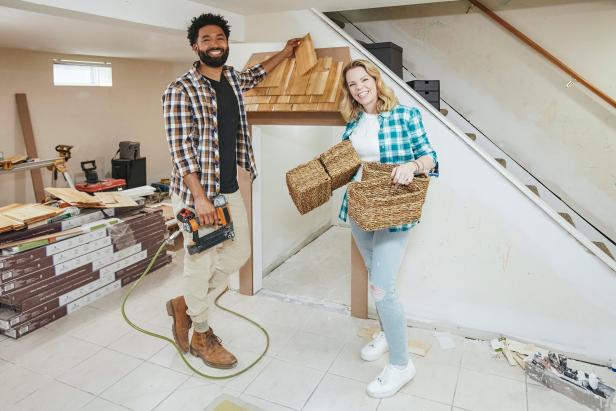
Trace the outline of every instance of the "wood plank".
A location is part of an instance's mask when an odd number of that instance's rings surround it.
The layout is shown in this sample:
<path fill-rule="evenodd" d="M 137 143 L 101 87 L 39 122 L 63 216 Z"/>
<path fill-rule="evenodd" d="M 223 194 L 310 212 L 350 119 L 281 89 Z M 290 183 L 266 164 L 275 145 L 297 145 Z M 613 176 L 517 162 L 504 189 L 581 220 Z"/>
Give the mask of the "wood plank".
<path fill-rule="evenodd" d="M 46 187 L 45 190 L 47 192 L 51 195 L 64 201 L 77 206 L 104 206 L 102 202 L 95 197 L 72 188 L 68 188 Z"/>
<path fill-rule="evenodd" d="M 38 157 L 30 115 L 28 105 L 26 94 L 18 93 L 15 96 L 21 126 L 27 155 L 31 158 L 38 158 Z M 40 169 L 30 169 L 35 197 L 37 202 L 43 202 L 45 197 L 42 177 Z"/>
<path fill-rule="evenodd" d="M 289 86 L 287 90 L 287 95 L 302 95 L 302 96 L 306 95 L 306 92 L 310 78 L 310 72 L 304 75 L 299 75 L 299 70 L 297 64 L 296 65 L 294 71 L 291 78 Z"/>
<path fill-rule="evenodd" d="M 295 49 L 296 63 L 298 70 L 298 74 L 303 75 L 313 68 L 317 63 L 317 57 L 311 37 L 309 32 L 301 41 L 299 46 Z"/>
<path fill-rule="evenodd" d="M 258 96 L 262 96 L 267 95 L 267 93 L 268 89 L 262 88 L 253 88 L 243 93 L 244 97 Z"/>
<path fill-rule="evenodd" d="M 292 104 L 273 104 L 272 109 L 272 111 L 292 111 Z"/>
<path fill-rule="evenodd" d="M 288 96 L 290 97 L 289 100 L 290 103 L 309 103 L 311 98 L 311 96 L 301 95 L 296 95 L 294 96 Z"/>
<path fill-rule="evenodd" d="M 54 207 L 51 207 L 38 204 L 12 204 L 1 209 L 0 210 L 0 214 L 5 217 L 25 224 L 30 224 L 50 218 L 62 213 L 62 210 Z"/>
<path fill-rule="evenodd" d="M 320 95 L 324 94 L 327 83 L 329 77 L 329 73 L 332 65 L 332 57 L 325 57 L 319 59 L 317 64 L 311 73 L 306 92 L 307 95 Z"/>
<path fill-rule="evenodd" d="M 263 104 L 259 104 L 257 110 L 260 111 L 272 111 L 273 109 L 273 104 L 269 103 L 265 103 Z"/>
<path fill-rule="evenodd" d="M 248 120 L 250 125 L 311 125 L 334 126 L 344 126 L 346 123 L 339 112 L 298 112 L 293 111 L 289 112 L 248 112 Z"/>
<path fill-rule="evenodd" d="M 276 97 L 275 102 L 281 104 L 279 103 L 284 103 L 286 104 L 291 103 L 291 96 L 285 95 L 281 95 L 279 96 L 274 96 Z"/>
<path fill-rule="evenodd" d="M 267 90 L 268 95 L 277 95 L 275 96 L 285 95 L 288 87 L 290 83 L 293 72 L 295 68 L 295 58 L 290 59 L 288 65 L 286 66 L 282 81 L 279 87 L 274 87 Z"/>
<path fill-rule="evenodd" d="M 326 103 L 335 103 L 338 93 L 341 88 L 341 77 L 344 64 L 343 62 L 337 62 L 330 68 L 329 75 L 325 89 L 325 92 L 320 96 L 311 96 L 311 102 Z"/>
<path fill-rule="evenodd" d="M 256 87 L 261 88 L 265 87 L 267 88 L 274 87 L 279 88 L 283 82 L 287 69 L 290 63 L 290 59 L 285 59 L 279 64 L 269 73 L 265 77 Z"/>

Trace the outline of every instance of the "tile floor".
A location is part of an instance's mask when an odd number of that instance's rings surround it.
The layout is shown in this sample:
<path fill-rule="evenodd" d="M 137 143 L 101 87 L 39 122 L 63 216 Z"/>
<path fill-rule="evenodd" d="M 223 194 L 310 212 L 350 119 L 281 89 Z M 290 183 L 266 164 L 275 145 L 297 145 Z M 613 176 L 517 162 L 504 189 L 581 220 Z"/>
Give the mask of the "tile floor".
<path fill-rule="evenodd" d="M 454 336 L 455 349 L 443 351 L 429 330 L 409 329 L 412 338 L 428 342 L 432 347 L 426 357 L 412 356 L 419 372 L 414 380 L 394 397 L 376 401 L 365 394 L 365 385 L 385 366 L 386 357 L 371 364 L 361 361 L 357 353 L 364 342 L 357 334 L 358 329 L 371 323 L 329 310 L 285 301 L 262 295 L 246 297 L 230 291 L 221 300 L 222 304 L 254 319 L 265 326 L 270 335 L 270 348 L 264 359 L 248 372 L 230 380 L 207 380 L 195 375 L 182 363 L 174 349 L 166 343 L 135 332 L 123 322 L 119 308 L 125 289 L 119 291 L 17 341 L 0 337 L 0 410 L 202 410 L 223 392 L 266 410 L 356 411 L 365 410 L 392 411 L 418 410 L 427 411 L 496 411 L 500 410 L 525 411 L 582 411 L 584 407 L 527 379 L 520 369 L 507 366 L 504 359 L 495 357 L 486 343 Z M 172 264 L 154 273 L 139 288 L 127 308 L 130 317 L 144 327 L 171 336 L 169 322 L 163 303 L 180 291 L 181 255 Z M 220 310 L 212 313 L 212 326 L 223 341 L 239 358 L 239 368 L 254 361 L 264 347 L 265 339 L 256 328 Z M 191 356 L 189 361 L 200 370 L 221 376 L 227 372 L 209 369 Z M 598 372 L 616 385 L 616 374 L 598 368 Z"/>

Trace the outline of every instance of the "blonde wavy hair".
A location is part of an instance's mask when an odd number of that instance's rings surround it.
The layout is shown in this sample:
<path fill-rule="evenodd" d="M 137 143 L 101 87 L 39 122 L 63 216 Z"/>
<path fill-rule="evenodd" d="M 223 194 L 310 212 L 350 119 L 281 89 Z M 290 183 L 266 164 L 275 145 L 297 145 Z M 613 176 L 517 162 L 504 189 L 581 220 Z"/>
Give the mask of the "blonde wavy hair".
<path fill-rule="evenodd" d="M 356 101 L 351 94 L 346 79 L 346 75 L 349 70 L 358 67 L 363 67 L 370 76 L 375 79 L 378 99 L 377 104 L 377 113 L 390 111 L 398 104 L 398 100 L 392 89 L 387 86 L 382 79 L 379 69 L 372 62 L 361 59 L 350 61 L 344 68 L 342 74 L 342 87 L 343 93 L 340 105 L 340 109 L 345 121 L 349 122 L 358 118 L 360 112 L 364 111 L 363 106 Z"/>

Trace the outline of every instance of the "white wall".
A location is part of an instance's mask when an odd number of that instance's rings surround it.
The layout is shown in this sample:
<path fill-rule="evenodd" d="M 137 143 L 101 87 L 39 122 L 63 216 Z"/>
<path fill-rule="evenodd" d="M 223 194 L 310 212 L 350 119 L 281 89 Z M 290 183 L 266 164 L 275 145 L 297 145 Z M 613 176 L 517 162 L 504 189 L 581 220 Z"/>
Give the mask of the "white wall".
<path fill-rule="evenodd" d="M 302 216 L 298 212 L 289 195 L 286 183 L 286 172 L 302 163 L 311 160 L 317 155 L 331 147 L 332 130 L 340 127 L 308 126 L 259 126 L 260 131 L 258 144 L 260 153 L 256 159 L 259 176 L 256 183 L 260 184 L 262 242 L 262 266 L 265 268 L 279 261 L 280 257 L 285 255 L 296 248 L 313 234 L 323 228 L 331 225 L 332 208 L 337 205 L 332 201 Z"/>
<path fill-rule="evenodd" d="M 404 65 L 419 78 L 441 79 L 441 96 L 573 208 L 612 238 L 616 237 L 616 110 L 594 96 L 584 86 L 565 87 L 570 78 L 527 46 L 497 25 L 476 8 L 466 14 L 468 2 L 457 1 L 447 3 L 347 12 L 343 14 L 376 41 L 393 41 L 404 48 Z M 488 1 L 498 14 L 540 44 L 610 96 L 616 98 L 616 79 L 613 73 L 616 66 L 616 49 L 613 42 L 616 37 L 616 1 L 541 1 L 530 2 L 512 0 L 504 6 L 502 1 Z"/>
<path fill-rule="evenodd" d="M 403 104 L 419 106 L 430 139 L 440 158 L 442 176 L 431 183 L 422 223 L 414 230 L 399 279 L 399 289 L 409 321 L 431 326 L 456 328 L 463 334 L 479 331 L 508 335 L 542 344 L 599 361 L 616 358 L 616 329 L 605 324 L 616 324 L 616 284 L 614 271 L 582 245 L 533 200 L 532 194 L 509 180 L 491 160 L 461 134 L 457 134 L 431 110 L 425 108 L 399 86 L 388 80 Z M 247 18 L 247 35 L 258 41 L 275 41 L 310 31 L 317 47 L 341 46 L 346 42 L 333 28 L 322 25 L 316 15 L 307 11 Z M 272 29 L 266 32 L 257 30 L 266 20 Z M 352 57 L 361 57 L 357 50 L 352 50 Z"/>

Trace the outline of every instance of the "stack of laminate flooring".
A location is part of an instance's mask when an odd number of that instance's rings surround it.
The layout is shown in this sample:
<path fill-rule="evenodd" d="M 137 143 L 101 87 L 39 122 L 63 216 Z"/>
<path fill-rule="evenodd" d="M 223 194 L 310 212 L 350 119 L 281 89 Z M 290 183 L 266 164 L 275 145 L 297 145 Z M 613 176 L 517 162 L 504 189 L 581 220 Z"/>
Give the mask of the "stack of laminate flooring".
<path fill-rule="evenodd" d="M 338 110 L 341 93 L 341 77 L 344 64 L 350 60 L 350 52 L 348 47 L 314 49 L 309 33 L 296 50 L 294 58 L 287 58 L 274 69 L 254 88 L 244 93 L 247 111 L 315 111 L 334 112 Z M 250 67 L 265 60 L 276 53 L 256 53 L 251 56 L 245 67 Z"/>
<path fill-rule="evenodd" d="M 90 210 L 67 220 L 30 229 L 0 235 L 0 247 L 2 251 L 0 258 L 0 332 L 13 338 L 19 338 L 100 298 L 137 279 L 144 270 L 166 236 L 167 228 L 161 211 L 144 210 L 122 211 L 118 209 Z M 152 271 L 170 262 L 172 257 L 163 251 L 159 257 Z"/>

